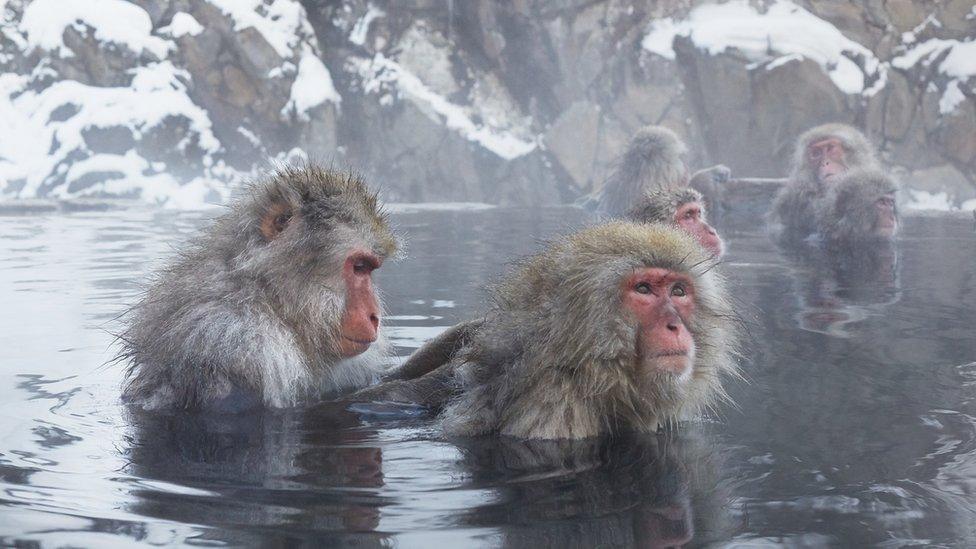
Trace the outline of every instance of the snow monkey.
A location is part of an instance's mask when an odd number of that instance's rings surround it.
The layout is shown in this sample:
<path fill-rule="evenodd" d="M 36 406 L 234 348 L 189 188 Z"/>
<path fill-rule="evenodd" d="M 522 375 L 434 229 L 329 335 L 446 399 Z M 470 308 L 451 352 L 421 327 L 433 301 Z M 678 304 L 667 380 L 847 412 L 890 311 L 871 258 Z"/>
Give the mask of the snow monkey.
<path fill-rule="evenodd" d="M 836 123 L 830 123 L 810 129 L 798 138 L 788 182 L 779 192 L 773 203 L 771 218 L 773 222 L 783 227 L 790 236 L 802 238 L 814 233 L 817 229 L 815 218 L 815 202 L 824 196 L 827 190 L 837 178 L 848 170 L 858 168 L 881 169 L 873 147 L 862 133 L 852 126 Z"/>
<path fill-rule="evenodd" d="M 707 193 L 717 184 L 729 180 L 730 172 L 727 167 L 720 165 L 697 172 L 689 179 L 689 171 L 684 159 L 688 148 L 673 131 L 662 126 L 645 126 L 633 136 L 626 151 L 617 161 L 617 165 L 605 183 L 598 201 L 598 211 L 612 217 L 622 216 L 634 206 L 635 202 L 646 192 L 658 188 L 691 186 Z"/>
<path fill-rule="evenodd" d="M 673 225 L 686 231 L 697 239 L 702 246 L 716 258 L 721 258 L 724 252 L 723 240 L 706 220 L 706 211 L 701 193 L 691 188 L 669 187 L 649 190 L 633 209 L 629 211 L 626 217 L 631 220 L 644 223 L 660 223 Z"/>
<path fill-rule="evenodd" d="M 445 432 L 460 435 L 499 434 L 528 439 L 578 439 L 621 431 L 656 431 L 661 424 L 695 415 L 724 396 L 722 379 L 736 373 L 737 329 L 733 307 L 727 297 L 724 282 L 706 251 L 686 232 L 664 225 L 615 222 L 585 229 L 554 244 L 522 264 L 495 289 L 494 307 L 484 318 L 462 326 L 451 339 L 460 345 L 446 365 L 418 379 L 393 381 L 351 396 L 350 400 L 405 400 L 443 407 L 440 416 Z"/>
<path fill-rule="evenodd" d="M 898 213 L 895 199 L 896 187 L 892 180 L 879 170 L 860 170 L 849 171 L 838 177 L 826 194 L 816 205 L 815 214 L 819 234 L 828 244 L 860 242 L 874 240 L 889 240 L 893 238 L 898 228 Z"/>
<path fill-rule="evenodd" d="M 386 345 L 380 331 L 381 307 L 371 275 L 397 249 L 397 241 L 376 199 L 358 176 L 312 166 L 285 168 L 256 184 L 158 274 L 142 299 L 127 314 L 118 359 L 129 363 L 123 399 L 144 409 L 199 409 L 230 412 L 261 406 L 291 407 L 321 393 L 364 385 L 376 379 Z"/>

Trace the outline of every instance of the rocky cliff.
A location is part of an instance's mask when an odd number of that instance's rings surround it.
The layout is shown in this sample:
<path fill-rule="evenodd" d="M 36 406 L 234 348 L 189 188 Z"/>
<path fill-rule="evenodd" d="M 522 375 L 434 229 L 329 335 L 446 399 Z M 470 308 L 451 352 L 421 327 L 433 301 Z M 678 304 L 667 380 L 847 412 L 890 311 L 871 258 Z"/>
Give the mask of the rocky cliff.
<path fill-rule="evenodd" d="M 0 14 L 0 118 L 0 193 L 5 197 L 133 195 L 178 206 L 223 201 L 236 183 L 270 165 L 306 155 L 367 171 L 392 201 L 477 201 L 504 204 L 562 203 L 598 188 L 631 133 L 644 124 L 665 124 L 682 134 L 692 147 L 692 165 L 724 163 L 743 176 L 783 175 L 793 139 L 805 128 L 826 121 L 846 121 L 865 129 L 911 190 L 905 198 L 923 206 L 976 206 L 976 10 L 974 0 L 910 1 L 891 0 L 726 2 L 518 1 L 511 2 L 423 0 L 389 2 L 285 0 L 7 0 Z"/>

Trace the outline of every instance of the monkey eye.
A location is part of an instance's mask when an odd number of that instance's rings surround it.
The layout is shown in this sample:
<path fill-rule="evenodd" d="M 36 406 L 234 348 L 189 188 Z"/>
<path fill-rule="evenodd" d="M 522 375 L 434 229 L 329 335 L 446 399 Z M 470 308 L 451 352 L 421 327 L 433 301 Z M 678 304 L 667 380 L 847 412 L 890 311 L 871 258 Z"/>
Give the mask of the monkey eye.
<path fill-rule="evenodd" d="M 370 273 L 378 267 L 377 262 L 367 257 L 360 257 L 355 259 L 352 267 L 355 274 L 364 275 Z"/>
<path fill-rule="evenodd" d="M 645 282 L 640 282 L 634 286 L 634 291 L 641 294 L 651 294 L 652 290 L 651 285 Z"/>
<path fill-rule="evenodd" d="M 677 283 L 672 286 L 671 291 L 671 296 L 679 297 L 683 297 L 687 295 L 687 291 L 683 283 Z"/>

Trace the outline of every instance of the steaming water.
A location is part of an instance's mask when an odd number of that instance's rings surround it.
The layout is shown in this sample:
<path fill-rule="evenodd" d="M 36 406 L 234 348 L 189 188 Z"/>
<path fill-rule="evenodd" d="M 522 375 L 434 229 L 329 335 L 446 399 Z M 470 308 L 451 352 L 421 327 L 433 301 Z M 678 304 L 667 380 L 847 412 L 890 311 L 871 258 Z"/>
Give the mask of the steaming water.
<path fill-rule="evenodd" d="M 727 231 L 731 251 L 726 269 L 751 333 L 743 368 L 748 380 L 729 387 L 739 408 L 724 407 L 716 418 L 659 436 L 562 446 L 505 441 L 439 439 L 429 419 L 368 421 L 329 406 L 232 419 L 137 417 L 118 406 L 120 366 L 108 365 L 113 317 L 136 295 L 141 280 L 178 242 L 206 220 L 204 214 L 134 211 L 0 217 L 0 510 L 0 545 L 34 541 L 45 545 L 240 544 L 359 542 L 364 545 L 453 546 L 476 544 L 530 546 L 648 545 L 726 541 L 823 545 L 908 544 L 976 546 L 976 235 L 969 220 L 909 219 L 894 249 L 870 254 L 852 268 L 813 254 L 782 253 L 759 229 Z M 487 286 L 511 259 L 536 250 L 540 239 L 581 225 L 582 214 L 572 209 L 437 211 L 401 210 L 393 219 L 407 238 L 407 257 L 380 270 L 393 333 L 401 357 L 444 327 L 479 313 Z"/>

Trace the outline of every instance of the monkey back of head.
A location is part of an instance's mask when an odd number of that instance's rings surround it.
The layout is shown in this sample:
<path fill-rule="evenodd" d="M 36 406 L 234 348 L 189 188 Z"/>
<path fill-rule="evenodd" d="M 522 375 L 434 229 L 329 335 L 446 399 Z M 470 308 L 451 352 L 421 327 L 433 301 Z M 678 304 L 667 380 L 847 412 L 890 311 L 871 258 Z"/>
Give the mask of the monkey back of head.
<path fill-rule="evenodd" d="M 397 242 L 374 196 L 357 176 L 312 166 L 285 168 L 246 189 L 231 207 L 196 239 L 181 250 L 176 260 L 160 271 L 142 299 L 127 314 L 118 359 L 130 363 L 123 399 L 147 409 L 235 409 L 259 405 L 290 406 L 311 393 L 364 384 L 376 374 L 383 341 L 350 351 L 341 336 L 355 303 L 366 305 L 375 334 L 379 313 L 369 273 L 397 249 Z"/>
<path fill-rule="evenodd" d="M 850 243 L 873 240 L 887 240 L 892 238 L 897 228 L 897 209 L 894 197 L 897 191 L 897 185 L 883 172 L 876 169 L 858 169 L 849 171 L 833 184 L 824 197 L 817 203 L 816 214 L 819 235 L 828 243 Z"/>
<path fill-rule="evenodd" d="M 840 123 L 828 123 L 813 128 L 805 132 L 797 139 L 788 182 L 780 191 L 775 198 L 772 209 L 772 220 L 800 236 L 805 236 L 817 230 L 814 215 L 814 202 L 824 195 L 825 188 L 818 174 L 818 165 L 811 157 L 809 152 L 812 145 L 830 139 L 837 139 L 842 145 L 844 158 L 843 163 L 847 169 L 880 169 L 880 163 L 874 148 L 865 135 L 855 127 Z"/>
<path fill-rule="evenodd" d="M 606 181 L 601 192 L 598 210 L 609 216 L 620 216 L 625 214 L 641 196 L 645 191 L 659 187 L 682 186 L 687 185 L 688 173 L 683 157 L 686 152 L 686 146 L 673 131 L 662 126 L 646 126 L 638 131 L 631 140 L 625 153 L 619 158 L 613 171 Z"/>
<path fill-rule="evenodd" d="M 680 207 L 686 204 L 694 202 L 703 203 L 702 194 L 696 190 L 686 187 L 667 187 L 653 189 L 645 193 L 632 209 L 628 211 L 626 218 L 641 223 L 655 223 L 670 224 L 674 222 L 674 217 Z"/>
<path fill-rule="evenodd" d="M 620 428 L 654 432 L 660 423 L 696 414 L 724 395 L 721 384 L 724 374 L 735 373 L 736 331 L 733 312 L 723 281 L 705 251 L 685 232 L 667 226 L 616 222 L 586 229 L 558 243 L 528 261 L 496 288 L 496 307 L 460 355 L 457 373 L 461 393 L 442 413 L 446 431 L 458 434 L 498 433 L 524 438 L 585 438 Z M 686 376 L 641 367 L 640 321 L 623 308 L 628 278 L 644 268 L 666 269 L 692 280 L 695 311 L 687 326 L 694 340 L 693 362 Z"/>

